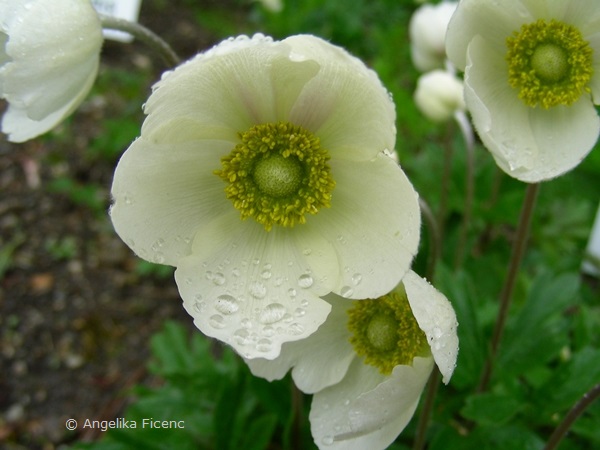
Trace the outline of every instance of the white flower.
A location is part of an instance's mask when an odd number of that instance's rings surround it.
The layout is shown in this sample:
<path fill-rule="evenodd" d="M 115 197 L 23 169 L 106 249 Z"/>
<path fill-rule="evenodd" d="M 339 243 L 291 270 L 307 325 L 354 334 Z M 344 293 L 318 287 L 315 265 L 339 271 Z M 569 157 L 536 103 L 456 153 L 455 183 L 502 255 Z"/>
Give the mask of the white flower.
<path fill-rule="evenodd" d="M 597 0 L 509 0 L 500 2 L 491 0 L 462 0 L 449 26 L 447 37 L 447 55 L 457 67 L 465 71 L 465 91 L 466 103 L 480 137 L 500 167 L 511 176 L 526 182 L 537 182 L 558 176 L 578 165 L 596 143 L 600 129 L 600 120 L 594 106 L 600 102 L 600 10 Z"/>
<path fill-rule="evenodd" d="M 457 2 L 443 2 L 436 5 L 425 4 L 419 7 L 412 15 L 409 25 L 409 35 L 411 47 L 411 54 L 413 63 L 418 70 L 425 72 L 444 67 L 446 58 L 445 45 L 445 36 L 449 21 L 457 6 Z"/>
<path fill-rule="evenodd" d="M 352 298 L 378 296 L 392 289 L 407 271 L 418 246 L 420 220 L 417 195 L 399 166 L 383 152 L 393 149 L 395 138 L 395 112 L 393 103 L 374 72 L 342 49 L 313 36 L 294 36 L 278 42 L 261 35 L 227 40 L 168 73 L 156 86 L 145 107 L 147 115 L 140 136 L 125 153 L 117 166 L 112 192 L 115 201 L 110 214 L 118 234 L 141 258 L 176 266 L 176 280 L 186 308 L 202 332 L 232 345 L 242 356 L 273 358 L 279 354 L 281 343 L 301 339 L 313 333 L 330 312 L 330 305 L 318 297 L 333 292 Z"/>
<path fill-rule="evenodd" d="M 447 71 L 441 70 L 434 70 L 420 76 L 418 80 L 414 96 L 415 103 L 421 112 L 429 119 L 436 122 L 443 122 L 452 118 L 457 111 L 463 111 L 465 107 L 463 91 L 463 83 L 453 74 Z"/>
<path fill-rule="evenodd" d="M 306 340 L 284 344 L 280 356 L 272 361 L 256 359 L 247 362 L 253 373 L 269 380 L 280 379 L 292 367 L 292 376 L 298 388 L 307 393 L 314 393 L 310 416 L 313 438 L 320 449 L 345 450 L 375 450 L 387 448 L 406 426 L 414 413 L 421 394 L 435 363 L 442 374 L 444 383 L 448 383 L 455 367 L 458 350 L 457 323 L 454 311 L 447 299 L 427 282 L 411 271 L 402 280 L 403 285 L 381 299 L 356 301 L 354 306 L 333 294 L 326 297 L 332 306 L 332 311 L 326 322 Z"/>
<path fill-rule="evenodd" d="M 256 0 L 260 3 L 261 3 L 264 8 L 274 13 L 282 12 L 283 8 L 283 0 Z"/>
<path fill-rule="evenodd" d="M 98 71 L 100 50 L 103 40 L 100 21 L 90 2 L 85 0 L 0 0 L 0 96 L 8 101 L 9 106 L 2 119 L 2 131 L 9 135 L 9 141 L 22 142 L 44 133 L 53 128 L 77 108 L 90 90 Z"/>

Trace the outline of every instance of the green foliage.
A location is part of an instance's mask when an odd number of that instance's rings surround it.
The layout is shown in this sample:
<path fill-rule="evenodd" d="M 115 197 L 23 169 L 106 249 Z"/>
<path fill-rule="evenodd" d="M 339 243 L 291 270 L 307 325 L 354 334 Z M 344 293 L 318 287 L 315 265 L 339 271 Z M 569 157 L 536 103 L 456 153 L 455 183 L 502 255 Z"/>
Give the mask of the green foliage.
<path fill-rule="evenodd" d="M 105 450 L 123 450 L 132 448 L 163 449 L 206 449 L 231 450 L 236 449 L 265 450 L 279 433 L 282 443 L 288 439 L 294 419 L 290 399 L 291 390 L 289 380 L 271 383 L 254 378 L 245 365 L 230 349 L 221 347 L 198 333 L 193 333 L 191 339 L 183 326 L 174 322 L 167 322 L 162 331 L 154 336 L 151 342 L 153 359 L 149 367 L 149 371 L 164 382 L 157 388 L 139 386 L 132 391 L 137 400 L 125 411 L 123 418 L 130 423 L 136 422 L 136 429 L 115 428 L 108 430 L 100 442 L 76 444 L 72 449 Z M 149 419 L 153 421 L 177 421 L 182 427 L 166 428 L 150 427 Z"/>

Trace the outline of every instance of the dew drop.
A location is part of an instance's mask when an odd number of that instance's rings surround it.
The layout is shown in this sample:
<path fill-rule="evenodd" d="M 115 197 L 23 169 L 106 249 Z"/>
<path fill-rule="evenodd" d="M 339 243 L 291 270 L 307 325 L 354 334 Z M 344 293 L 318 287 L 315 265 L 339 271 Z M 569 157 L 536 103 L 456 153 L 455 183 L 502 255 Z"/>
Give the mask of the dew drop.
<path fill-rule="evenodd" d="M 300 305 L 304 308 L 308 307 L 309 303 L 309 301 L 305 299 L 301 301 Z"/>
<path fill-rule="evenodd" d="M 355 273 L 351 278 L 354 285 L 356 286 L 360 284 L 362 280 L 362 275 L 359 273 Z"/>
<path fill-rule="evenodd" d="M 227 294 L 222 295 L 218 296 L 214 306 L 216 310 L 225 315 L 230 315 L 236 313 L 239 309 L 239 303 L 237 299 L 232 296 Z"/>
<path fill-rule="evenodd" d="M 259 282 L 254 282 L 250 284 L 248 291 L 251 296 L 258 299 L 261 299 L 265 297 L 267 292 L 267 288 L 266 287 L 263 283 Z"/>
<path fill-rule="evenodd" d="M 232 276 L 237 277 L 239 277 L 241 274 L 241 272 L 239 268 L 233 268 L 231 272 Z"/>
<path fill-rule="evenodd" d="M 288 290 L 288 294 L 291 298 L 295 298 L 297 294 L 297 293 L 296 289 L 292 288 L 291 288 L 289 289 Z"/>
<path fill-rule="evenodd" d="M 438 327 L 434 327 L 432 331 L 433 336 L 436 340 L 437 339 L 441 338 L 443 334 L 442 330 Z"/>
<path fill-rule="evenodd" d="M 265 338 L 259 340 L 256 345 L 256 349 L 261 352 L 265 352 L 265 353 L 270 351 L 272 347 L 272 343 L 271 340 Z"/>
<path fill-rule="evenodd" d="M 135 246 L 135 241 L 132 239 L 128 239 L 127 238 L 126 243 L 129 247 L 133 249 Z"/>
<path fill-rule="evenodd" d="M 222 316 L 217 314 L 215 314 L 209 318 L 209 323 L 213 328 L 217 329 L 221 329 L 225 327 L 225 322 Z"/>
<path fill-rule="evenodd" d="M 354 293 L 354 290 L 349 286 L 343 286 L 341 289 L 340 293 L 342 297 L 347 298 L 351 297 Z"/>
<path fill-rule="evenodd" d="M 286 314 L 286 307 L 279 303 L 273 303 L 268 305 L 264 308 L 260 314 L 259 321 L 264 324 L 270 324 L 275 323 L 283 319 Z"/>
<path fill-rule="evenodd" d="M 162 248 L 165 242 L 164 239 L 160 238 L 152 244 L 151 249 L 156 252 L 161 248 Z"/>
<path fill-rule="evenodd" d="M 332 445 L 334 441 L 334 440 L 333 436 L 329 435 L 328 435 L 324 437 L 323 437 L 321 442 L 325 445 Z"/>
<path fill-rule="evenodd" d="M 302 308 L 296 308 L 294 312 L 294 315 L 297 317 L 301 317 L 305 315 L 306 314 L 306 310 Z"/>
<path fill-rule="evenodd" d="M 263 328 L 263 335 L 267 337 L 271 337 L 275 334 L 275 330 L 272 326 L 268 325 L 264 327 Z"/>
<path fill-rule="evenodd" d="M 242 328 L 237 330 L 233 334 L 236 341 L 239 345 L 246 345 L 251 341 L 249 337 L 249 333 L 246 329 Z"/>
<path fill-rule="evenodd" d="M 206 306 L 205 302 L 199 301 L 198 301 L 194 303 L 194 310 L 198 313 L 202 314 L 204 311 L 206 307 Z"/>
<path fill-rule="evenodd" d="M 188 277 L 185 278 L 185 283 L 189 285 L 191 285 L 193 282 L 192 278 Z"/>
<path fill-rule="evenodd" d="M 225 284 L 226 280 L 224 275 L 220 272 L 218 272 L 213 275 L 212 280 L 215 285 L 220 285 L 218 286 Z"/>
<path fill-rule="evenodd" d="M 244 328 L 250 328 L 252 327 L 252 323 L 250 319 L 246 318 L 244 319 L 242 319 L 241 324 Z"/>
<path fill-rule="evenodd" d="M 312 249 L 308 248 L 306 248 L 303 250 L 303 254 L 307 256 L 311 254 L 312 253 Z"/>
<path fill-rule="evenodd" d="M 297 323 L 294 323 L 290 325 L 289 329 L 290 333 L 297 336 L 302 334 L 304 332 L 304 328 L 301 324 Z"/>
<path fill-rule="evenodd" d="M 154 255 L 154 262 L 159 264 L 163 264 L 165 262 L 165 258 L 163 253 L 157 251 Z"/>
<path fill-rule="evenodd" d="M 306 289 L 311 287 L 312 286 L 314 281 L 311 275 L 309 274 L 302 274 L 298 279 L 298 285 L 302 288 Z"/>
<path fill-rule="evenodd" d="M 272 272 L 268 269 L 264 269 L 261 273 L 261 277 L 264 279 L 268 279 L 271 278 L 272 274 Z"/>

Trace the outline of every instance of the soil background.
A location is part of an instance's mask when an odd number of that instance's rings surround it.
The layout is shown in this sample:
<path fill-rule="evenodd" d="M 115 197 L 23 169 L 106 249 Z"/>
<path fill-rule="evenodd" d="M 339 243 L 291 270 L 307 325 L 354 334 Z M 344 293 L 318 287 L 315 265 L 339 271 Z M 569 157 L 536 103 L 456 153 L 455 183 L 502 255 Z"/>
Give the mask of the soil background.
<path fill-rule="evenodd" d="M 0 449 L 55 449 L 80 440 L 89 441 L 100 437 L 99 430 L 69 433 L 64 426 L 67 419 L 109 420 L 119 417 L 129 400 L 127 390 L 136 384 L 152 385 L 160 382 L 146 373 L 150 337 L 159 330 L 166 319 L 178 320 L 195 333 L 191 318 L 184 312 L 171 271 L 140 270 L 140 261 L 122 242 L 113 230 L 108 214 L 112 175 L 119 155 L 109 158 L 89 157 L 89 147 L 102 138 L 102 122 L 106 117 L 143 122 L 141 106 L 152 85 L 166 68 L 160 58 L 138 42 L 127 45 L 106 40 L 103 50 L 99 78 L 114 68 L 141 72 L 137 94 L 140 98 L 127 101 L 109 90 L 91 95 L 67 123 L 48 135 L 22 144 L 8 143 L 4 135 L 0 136 Z M 185 59 L 217 42 L 220 37 L 198 26 L 198 11 L 216 9 L 230 15 L 234 24 L 237 16 L 244 17 L 250 5 L 231 1 L 144 0 L 142 4 L 139 22 L 162 36 Z M 0 102 L 0 112 L 7 106 Z"/>

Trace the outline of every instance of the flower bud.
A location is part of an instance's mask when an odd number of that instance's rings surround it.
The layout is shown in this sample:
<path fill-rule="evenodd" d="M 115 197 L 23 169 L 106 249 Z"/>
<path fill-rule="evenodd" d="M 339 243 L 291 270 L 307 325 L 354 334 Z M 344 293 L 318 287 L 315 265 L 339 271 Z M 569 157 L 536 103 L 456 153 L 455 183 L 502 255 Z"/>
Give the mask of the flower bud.
<path fill-rule="evenodd" d="M 434 70 L 423 75 L 419 78 L 415 92 L 414 97 L 415 102 L 420 111 L 429 119 L 435 122 L 442 122 L 451 119 L 456 111 L 465 109 L 465 104 L 463 96 L 463 82 L 450 72 L 439 70 Z"/>

